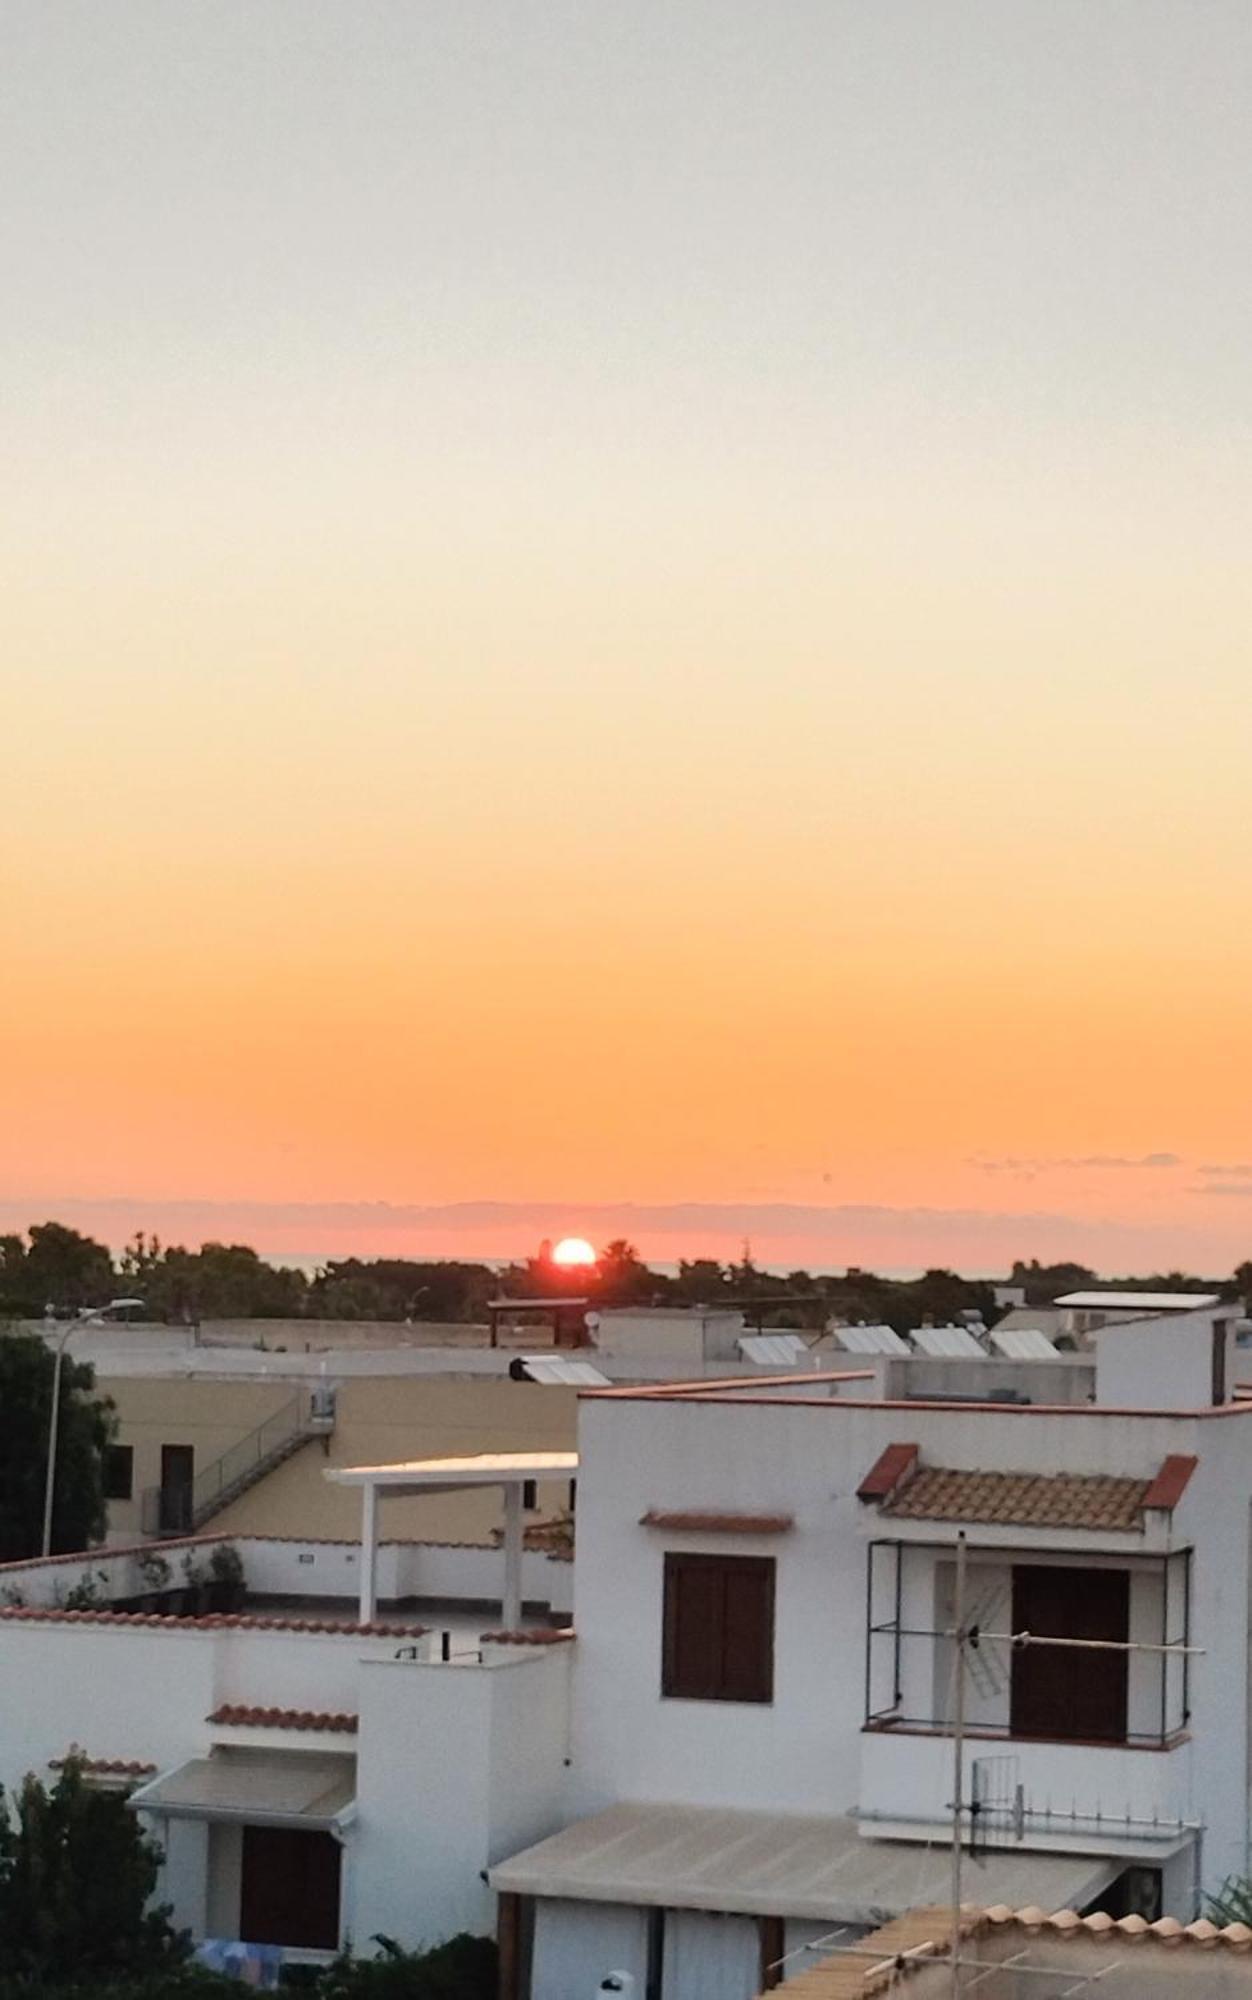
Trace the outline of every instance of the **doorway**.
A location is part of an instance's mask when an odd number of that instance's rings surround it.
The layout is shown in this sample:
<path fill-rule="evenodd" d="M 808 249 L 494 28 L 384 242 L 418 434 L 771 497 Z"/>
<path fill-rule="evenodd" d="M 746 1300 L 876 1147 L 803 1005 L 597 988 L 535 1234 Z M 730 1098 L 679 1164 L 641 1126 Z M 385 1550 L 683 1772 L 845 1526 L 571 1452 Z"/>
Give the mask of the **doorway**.
<path fill-rule="evenodd" d="M 160 1527 L 162 1532 L 187 1533 L 193 1526 L 194 1446 L 179 1444 L 163 1444 L 161 1450 Z"/>
<path fill-rule="evenodd" d="M 1026 1646 L 1013 1654 L 1010 1709 L 1011 1735 L 1091 1742 L 1125 1742 L 1127 1731 L 1128 1656 L 1125 1652 Z M 1013 1568 L 1012 1630 L 1043 1636 L 1125 1642 L 1129 1635 L 1129 1571 L 1022 1564 Z"/>
<path fill-rule="evenodd" d="M 243 1826 L 239 1937 L 246 1942 L 336 1951 L 339 1945 L 341 1844 L 327 1831 L 248 1825 Z"/>

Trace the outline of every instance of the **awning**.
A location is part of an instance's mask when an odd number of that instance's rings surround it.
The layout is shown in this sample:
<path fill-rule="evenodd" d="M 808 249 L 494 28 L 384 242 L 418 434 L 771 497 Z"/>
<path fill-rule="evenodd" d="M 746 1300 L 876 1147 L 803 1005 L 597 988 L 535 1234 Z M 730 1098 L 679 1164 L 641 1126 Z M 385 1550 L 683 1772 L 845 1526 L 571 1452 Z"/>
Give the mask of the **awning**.
<path fill-rule="evenodd" d="M 849 1818 L 625 1802 L 582 1820 L 491 1869 L 488 1880 L 494 1890 L 536 1896 L 876 1925 L 911 1907 L 942 1902 L 950 1892 L 950 1863 L 946 1847 L 865 1838 Z M 1012 1850 L 965 1863 L 965 1898 L 987 1906 L 1083 1909 L 1127 1864 L 1123 1858 Z"/>
<path fill-rule="evenodd" d="M 352 1756 L 221 1748 L 204 1758 L 192 1759 L 129 1795 L 130 1808 L 177 1818 L 298 1826 L 311 1830 L 333 1830 L 343 1827 L 351 1816 L 355 1799 L 356 1769 Z"/>

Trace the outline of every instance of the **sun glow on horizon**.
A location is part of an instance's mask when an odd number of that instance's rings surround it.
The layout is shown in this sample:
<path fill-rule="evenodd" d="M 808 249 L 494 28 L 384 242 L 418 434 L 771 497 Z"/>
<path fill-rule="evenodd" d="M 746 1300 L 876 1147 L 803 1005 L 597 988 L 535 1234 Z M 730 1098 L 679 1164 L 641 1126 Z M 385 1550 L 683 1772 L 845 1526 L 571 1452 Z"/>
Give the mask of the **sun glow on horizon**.
<path fill-rule="evenodd" d="M 551 1254 L 553 1264 L 565 1269 L 594 1266 L 598 1261 L 593 1246 L 585 1239 L 578 1237 L 567 1237 L 558 1241 Z"/>

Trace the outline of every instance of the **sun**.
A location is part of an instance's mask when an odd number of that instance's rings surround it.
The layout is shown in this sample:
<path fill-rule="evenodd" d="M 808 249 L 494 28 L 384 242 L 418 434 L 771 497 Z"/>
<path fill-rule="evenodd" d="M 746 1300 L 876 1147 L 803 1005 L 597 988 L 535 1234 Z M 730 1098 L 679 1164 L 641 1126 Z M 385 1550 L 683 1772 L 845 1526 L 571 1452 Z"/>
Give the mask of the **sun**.
<path fill-rule="evenodd" d="M 589 1242 L 580 1237 L 566 1237 L 557 1242 L 551 1253 L 551 1260 L 554 1265 L 564 1268 L 586 1267 L 595 1265 L 597 1261 L 595 1250 Z"/>

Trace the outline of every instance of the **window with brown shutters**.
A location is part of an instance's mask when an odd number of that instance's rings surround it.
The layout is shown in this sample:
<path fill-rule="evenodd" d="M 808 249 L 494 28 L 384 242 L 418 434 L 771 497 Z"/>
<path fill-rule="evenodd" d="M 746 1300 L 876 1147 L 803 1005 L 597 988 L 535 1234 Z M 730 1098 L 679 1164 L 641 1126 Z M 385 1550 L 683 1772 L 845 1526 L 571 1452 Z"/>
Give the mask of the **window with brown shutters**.
<path fill-rule="evenodd" d="M 665 1556 L 662 1694 L 677 1698 L 769 1703 L 773 1697 L 775 1559 L 771 1558 L 670 1552 Z"/>

